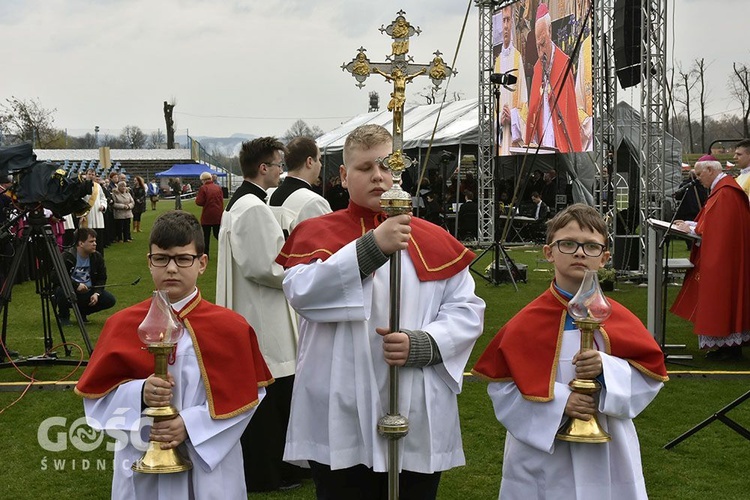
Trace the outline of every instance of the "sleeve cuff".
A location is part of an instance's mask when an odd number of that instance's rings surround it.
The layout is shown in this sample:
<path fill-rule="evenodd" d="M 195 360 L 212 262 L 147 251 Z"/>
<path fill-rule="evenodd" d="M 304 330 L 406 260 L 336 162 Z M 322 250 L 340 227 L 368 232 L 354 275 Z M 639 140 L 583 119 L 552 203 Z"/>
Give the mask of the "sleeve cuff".
<path fill-rule="evenodd" d="M 409 367 L 421 368 L 434 365 L 442 362 L 442 358 L 438 347 L 435 341 L 426 331 L 420 330 L 410 330 L 400 329 L 409 336 L 410 344 L 409 356 L 404 366 Z"/>
<path fill-rule="evenodd" d="M 375 241 L 375 238 L 372 229 L 356 241 L 356 249 L 357 259 L 361 277 L 364 279 L 388 261 L 388 257 L 380 250 Z"/>

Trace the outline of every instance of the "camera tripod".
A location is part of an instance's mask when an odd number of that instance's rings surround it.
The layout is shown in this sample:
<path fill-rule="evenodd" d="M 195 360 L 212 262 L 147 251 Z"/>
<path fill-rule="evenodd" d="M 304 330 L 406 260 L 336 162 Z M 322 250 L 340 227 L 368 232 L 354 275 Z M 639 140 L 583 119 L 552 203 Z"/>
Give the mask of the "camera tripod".
<path fill-rule="evenodd" d="M 34 277 L 36 293 L 40 296 L 45 351 L 42 355 L 14 361 L 14 365 L 49 364 L 58 364 L 77 365 L 86 363 L 71 359 L 58 359 L 57 354 L 51 351 L 53 347 L 53 318 L 63 343 L 66 358 L 71 356 L 71 349 L 67 344 L 55 304 L 55 287 L 60 286 L 65 297 L 69 301 L 78 323 L 79 329 L 89 355 L 92 353 L 92 346 L 83 322 L 83 318 L 78 306 L 76 294 L 58 249 L 52 229 L 44 216 L 42 207 L 28 211 L 28 225 L 24 229 L 20 243 L 16 248 L 8 273 L 0 291 L 0 309 L 2 309 L 2 344 L 7 346 L 6 341 L 9 305 L 11 301 L 12 290 L 27 249 L 30 249 L 31 260 L 35 262 Z M 4 359 L 4 351 L 0 350 L 0 360 Z M 21 218 L 24 212 L 14 219 L 11 224 Z M 53 276 L 57 276 L 57 285 L 53 280 Z M 11 363 L 0 363 L 0 366 L 6 366 Z"/>

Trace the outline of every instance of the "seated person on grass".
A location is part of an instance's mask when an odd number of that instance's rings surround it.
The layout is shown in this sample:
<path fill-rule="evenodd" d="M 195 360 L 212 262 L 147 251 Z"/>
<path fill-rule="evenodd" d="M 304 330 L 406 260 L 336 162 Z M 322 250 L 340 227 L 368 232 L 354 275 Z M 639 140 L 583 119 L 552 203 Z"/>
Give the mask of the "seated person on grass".
<path fill-rule="evenodd" d="M 74 236 L 76 246 L 62 253 L 62 257 L 74 290 L 76 294 L 77 304 L 82 316 L 84 323 L 88 322 L 87 316 L 96 312 L 114 307 L 116 301 L 115 297 L 104 288 L 107 280 L 107 273 L 103 255 L 97 251 L 97 234 L 95 230 L 90 228 L 78 228 Z M 64 326 L 70 325 L 70 309 L 71 305 L 62 288 L 58 286 L 55 291 L 55 301 L 58 308 L 58 317 Z"/>

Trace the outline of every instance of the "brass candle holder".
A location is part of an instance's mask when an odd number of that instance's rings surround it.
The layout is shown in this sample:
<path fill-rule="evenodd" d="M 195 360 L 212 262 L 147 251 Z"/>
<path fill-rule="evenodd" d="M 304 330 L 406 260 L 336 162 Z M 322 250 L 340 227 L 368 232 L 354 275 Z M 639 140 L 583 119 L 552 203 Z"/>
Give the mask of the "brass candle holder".
<path fill-rule="evenodd" d="M 154 356 L 155 367 L 154 375 L 168 381 L 168 358 L 182 334 L 182 328 L 169 303 L 167 291 L 154 291 L 152 298 L 151 306 L 146 317 L 138 328 L 138 334 L 140 338 L 147 346 L 148 351 Z M 142 473 L 158 474 L 183 472 L 192 469 L 192 463 L 180 454 L 176 448 L 166 449 L 161 449 L 161 442 L 149 441 L 149 445 L 143 456 L 132 465 L 131 470 Z M 154 423 L 172 419 L 179 415 L 179 411 L 171 404 L 158 407 L 147 407 L 141 415 L 153 418 Z"/>
<path fill-rule="evenodd" d="M 568 304 L 568 312 L 574 318 L 576 326 L 581 330 L 581 352 L 593 349 L 593 341 L 594 333 L 611 314 L 611 306 L 601 291 L 596 270 L 587 270 L 578 292 Z M 580 443 L 602 443 L 611 441 L 611 436 L 601 426 L 595 413 L 589 420 L 570 418 L 557 433 L 556 438 L 564 441 Z M 601 389 L 600 383 L 596 380 L 575 378 L 569 384 L 572 390 L 580 394 L 593 395 L 597 394 Z"/>

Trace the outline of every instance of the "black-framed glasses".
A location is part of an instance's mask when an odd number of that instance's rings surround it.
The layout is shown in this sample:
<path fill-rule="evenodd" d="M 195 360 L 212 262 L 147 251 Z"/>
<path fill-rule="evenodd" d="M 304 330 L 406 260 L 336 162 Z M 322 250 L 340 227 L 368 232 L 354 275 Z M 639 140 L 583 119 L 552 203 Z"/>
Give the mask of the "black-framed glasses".
<path fill-rule="evenodd" d="M 171 255 L 155 253 L 156 254 L 149 254 L 148 256 L 150 264 L 155 267 L 163 268 L 168 266 L 170 261 L 173 260 L 178 267 L 183 268 L 191 267 L 196 259 L 201 257 L 201 255 L 184 254 L 180 254 L 172 256 Z"/>
<path fill-rule="evenodd" d="M 556 245 L 561 253 L 566 254 L 575 254 L 579 248 L 582 248 L 585 255 L 591 257 L 597 257 L 601 256 L 605 249 L 605 245 L 594 242 L 586 242 L 582 243 L 571 240 L 558 240 L 551 243 L 550 246 Z"/>

